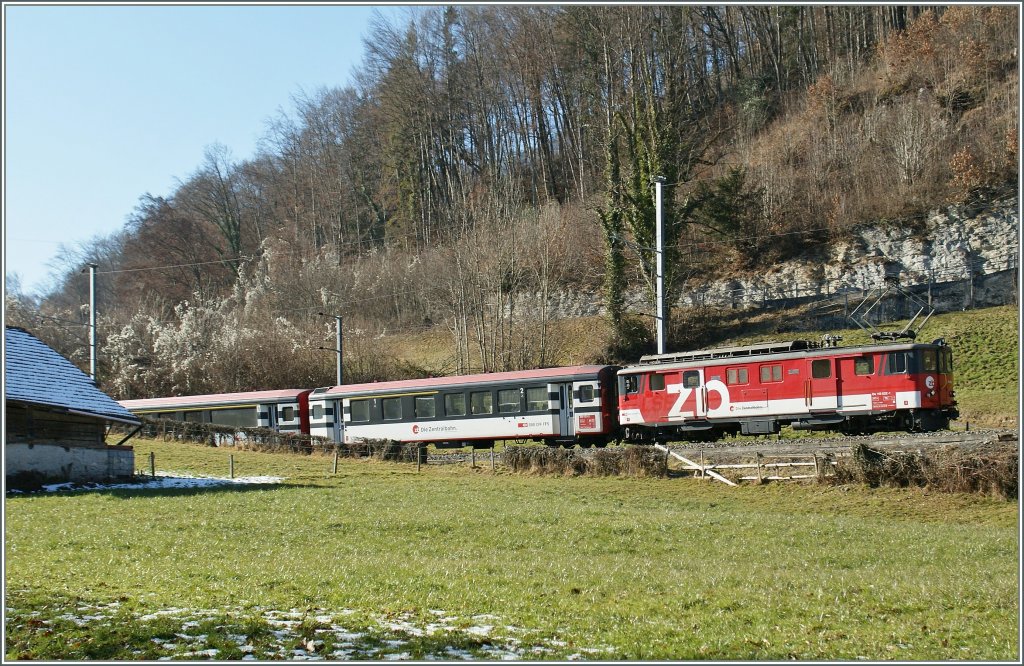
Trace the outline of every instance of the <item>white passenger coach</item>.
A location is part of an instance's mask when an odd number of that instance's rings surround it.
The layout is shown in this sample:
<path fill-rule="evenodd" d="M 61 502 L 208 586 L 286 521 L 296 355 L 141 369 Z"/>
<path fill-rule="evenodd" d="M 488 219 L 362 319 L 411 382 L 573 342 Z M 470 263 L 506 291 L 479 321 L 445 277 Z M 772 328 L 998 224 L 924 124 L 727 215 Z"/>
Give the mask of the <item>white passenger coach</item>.
<path fill-rule="evenodd" d="M 552 446 L 604 446 L 613 438 L 617 425 L 615 414 L 615 366 L 586 365 L 580 366 L 336 386 L 316 389 L 309 395 L 310 433 L 347 443 L 378 439 L 456 447 L 467 446 L 490 447 L 496 439 L 527 439 L 540 441 Z"/>

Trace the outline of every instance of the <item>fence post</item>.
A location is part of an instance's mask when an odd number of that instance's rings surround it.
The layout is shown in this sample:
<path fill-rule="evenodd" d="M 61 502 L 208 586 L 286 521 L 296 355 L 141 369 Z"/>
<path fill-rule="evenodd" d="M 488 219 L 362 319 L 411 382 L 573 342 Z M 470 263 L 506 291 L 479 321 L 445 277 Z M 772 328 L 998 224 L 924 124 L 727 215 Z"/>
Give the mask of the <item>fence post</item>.
<path fill-rule="evenodd" d="M 758 479 L 759 483 L 763 483 L 762 471 L 761 462 L 761 452 L 756 452 L 755 457 L 757 468 Z"/>
<path fill-rule="evenodd" d="M 416 458 L 417 472 L 420 472 L 421 466 L 421 450 L 419 445 L 417 445 L 416 450 Z"/>
<path fill-rule="evenodd" d="M 491 469 L 493 473 L 495 470 L 495 445 L 492 443 L 490 450 L 490 459 Z"/>
<path fill-rule="evenodd" d="M 155 452 L 151 451 L 149 455 L 150 469 L 150 476 L 155 479 Z"/>
<path fill-rule="evenodd" d="M 471 467 L 474 468 L 476 467 L 475 460 L 475 447 L 471 445 Z"/>
<path fill-rule="evenodd" d="M 815 476 L 816 478 L 820 478 L 820 472 L 818 458 L 816 452 L 813 456 L 815 472 Z"/>
<path fill-rule="evenodd" d="M 700 455 L 701 479 L 705 481 L 707 477 L 706 473 L 704 456 L 704 452 L 703 447 L 700 451 Z"/>
<path fill-rule="evenodd" d="M 229 454 L 229 478 L 233 479 L 234 477 L 234 463 L 233 454 Z"/>
<path fill-rule="evenodd" d="M 335 447 L 333 463 L 333 474 L 336 475 L 338 470 L 339 452 L 337 445 Z"/>

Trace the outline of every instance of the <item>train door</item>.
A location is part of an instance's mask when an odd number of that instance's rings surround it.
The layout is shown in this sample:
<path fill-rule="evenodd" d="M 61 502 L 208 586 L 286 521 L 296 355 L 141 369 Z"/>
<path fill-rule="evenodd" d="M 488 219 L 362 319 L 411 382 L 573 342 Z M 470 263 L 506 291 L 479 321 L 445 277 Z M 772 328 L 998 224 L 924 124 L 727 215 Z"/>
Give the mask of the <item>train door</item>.
<path fill-rule="evenodd" d="M 558 384 L 559 404 L 559 435 L 564 438 L 575 436 L 574 419 L 574 415 L 572 383 Z"/>
<path fill-rule="evenodd" d="M 277 414 L 277 405 L 272 403 L 259 406 L 260 427 L 264 427 L 270 429 L 277 430 L 278 423 Z"/>
<path fill-rule="evenodd" d="M 834 369 L 836 373 L 837 410 L 861 410 L 872 408 L 871 380 L 875 370 L 874 357 L 870 353 L 860 356 L 848 356 L 835 359 Z"/>
<path fill-rule="evenodd" d="M 804 384 L 804 394 L 805 404 L 809 412 L 834 411 L 838 408 L 838 400 L 840 385 L 837 362 L 830 358 L 808 360 L 808 370 Z"/>

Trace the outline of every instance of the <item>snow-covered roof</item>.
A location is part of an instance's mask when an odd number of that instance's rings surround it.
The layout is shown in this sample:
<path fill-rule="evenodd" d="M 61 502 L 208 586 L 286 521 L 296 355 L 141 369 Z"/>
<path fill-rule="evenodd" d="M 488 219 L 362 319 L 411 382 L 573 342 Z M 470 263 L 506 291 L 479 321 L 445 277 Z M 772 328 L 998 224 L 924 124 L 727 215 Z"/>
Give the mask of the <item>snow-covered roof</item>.
<path fill-rule="evenodd" d="M 98 388 L 93 380 L 64 357 L 25 330 L 15 327 L 5 327 L 4 354 L 5 399 L 9 402 L 21 402 L 94 416 L 108 420 L 135 423 L 140 423 L 136 417 Z"/>

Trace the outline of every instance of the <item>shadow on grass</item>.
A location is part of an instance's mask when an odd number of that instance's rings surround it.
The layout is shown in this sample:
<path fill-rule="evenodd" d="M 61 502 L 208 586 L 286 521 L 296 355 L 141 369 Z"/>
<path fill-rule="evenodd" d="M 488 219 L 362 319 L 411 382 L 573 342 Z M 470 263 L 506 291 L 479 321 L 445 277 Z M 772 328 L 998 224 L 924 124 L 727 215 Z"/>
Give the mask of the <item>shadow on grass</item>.
<path fill-rule="evenodd" d="M 98 484 L 75 484 L 65 488 L 47 490 L 42 488 L 28 489 L 7 489 L 6 499 L 20 498 L 78 495 L 103 495 L 123 499 L 132 499 L 142 497 L 194 496 L 218 493 L 239 493 L 282 489 L 287 488 L 304 488 L 321 487 L 316 484 L 308 483 L 255 482 L 251 483 L 229 482 L 190 486 L 150 487 L 144 482 L 128 487 L 121 485 L 115 488 Z"/>

